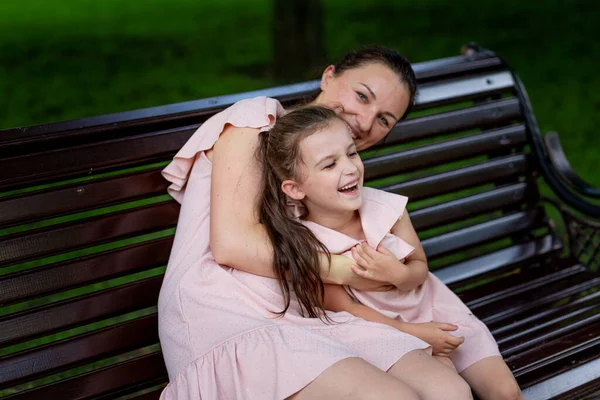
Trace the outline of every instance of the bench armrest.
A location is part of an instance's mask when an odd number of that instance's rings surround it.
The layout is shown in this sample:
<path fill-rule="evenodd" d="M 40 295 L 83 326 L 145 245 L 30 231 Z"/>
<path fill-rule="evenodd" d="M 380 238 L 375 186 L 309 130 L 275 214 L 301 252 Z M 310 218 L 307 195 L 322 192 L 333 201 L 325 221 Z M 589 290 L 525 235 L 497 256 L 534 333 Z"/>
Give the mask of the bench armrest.
<path fill-rule="evenodd" d="M 558 134 L 555 132 L 550 132 L 544 136 L 544 141 L 550 162 L 558 174 L 562 181 L 568 185 L 574 190 L 582 195 L 594 198 L 600 198 L 600 188 L 595 187 L 582 179 L 572 168 L 563 150 Z"/>

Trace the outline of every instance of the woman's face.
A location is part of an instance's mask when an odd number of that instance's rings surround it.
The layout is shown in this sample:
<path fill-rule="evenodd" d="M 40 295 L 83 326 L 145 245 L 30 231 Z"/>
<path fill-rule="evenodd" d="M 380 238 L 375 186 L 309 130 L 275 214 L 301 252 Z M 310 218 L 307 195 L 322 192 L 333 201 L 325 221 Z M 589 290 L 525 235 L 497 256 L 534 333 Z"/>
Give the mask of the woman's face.
<path fill-rule="evenodd" d="M 383 64 L 379 63 L 373 63 L 347 70 L 338 76 L 334 74 L 334 67 L 330 66 L 324 71 L 321 82 L 321 93 L 314 102 L 334 109 L 347 124 L 352 134 L 358 150 L 363 150 L 373 145 L 382 139 L 400 119 L 408 107 L 410 99 L 410 94 L 406 86 L 393 71 Z"/>

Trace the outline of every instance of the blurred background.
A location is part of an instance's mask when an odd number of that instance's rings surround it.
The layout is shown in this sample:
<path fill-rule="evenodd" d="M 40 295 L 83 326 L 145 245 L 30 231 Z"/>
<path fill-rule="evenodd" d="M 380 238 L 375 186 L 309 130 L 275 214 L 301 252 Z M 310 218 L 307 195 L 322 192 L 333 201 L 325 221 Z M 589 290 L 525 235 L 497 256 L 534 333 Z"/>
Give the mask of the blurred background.
<path fill-rule="evenodd" d="M 600 58 L 600 3 L 594 0 L 551 1 L 407 0 L 174 0 L 126 1 L 122 0 L 2 0 L 0 7 L 0 129 L 78 118 L 196 99 L 318 78 L 327 61 L 334 61 L 349 49 L 365 44 L 377 43 L 394 48 L 416 62 L 457 55 L 463 44 L 473 41 L 503 57 L 519 74 L 529 93 L 542 131 L 558 130 L 567 155 L 575 169 L 588 181 L 600 187 L 597 158 L 600 153 L 600 76 L 597 71 Z"/>

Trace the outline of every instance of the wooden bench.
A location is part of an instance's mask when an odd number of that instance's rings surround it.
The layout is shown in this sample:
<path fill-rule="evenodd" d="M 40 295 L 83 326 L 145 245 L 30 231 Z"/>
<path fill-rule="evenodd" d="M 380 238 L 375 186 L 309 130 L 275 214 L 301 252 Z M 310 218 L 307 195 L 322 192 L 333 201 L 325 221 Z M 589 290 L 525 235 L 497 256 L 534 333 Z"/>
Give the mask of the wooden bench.
<path fill-rule="evenodd" d="M 156 399 L 168 380 L 158 342 L 156 303 L 180 208 L 168 195 L 160 171 L 204 120 L 240 99 L 261 95 L 276 97 L 289 106 L 318 88 L 317 81 L 54 124 L 0 131 L 0 399 Z M 600 198 L 600 191 L 583 182 L 569 167 L 556 135 L 541 136 L 523 86 L 508 65 L 492 52 L 470 45 L 461 56 L 414 64 L 421 92 L 411 117 L 397 125 L 382 145 L 363 154 L 368 184 L 409 196 L 412 219 L 427 252 L 432 270 L 457 293 L 492 330 L 527 399 L 580 398 L 600 387 L 600 249 L 600 207 L 589 199 Z M 560 200 L 550 200 L 539 196 L 538 181 L 541 176 Z M 567 230 L 557 230 L 546 209 L 558 208 L 556 222 L 565 219 Z"/>

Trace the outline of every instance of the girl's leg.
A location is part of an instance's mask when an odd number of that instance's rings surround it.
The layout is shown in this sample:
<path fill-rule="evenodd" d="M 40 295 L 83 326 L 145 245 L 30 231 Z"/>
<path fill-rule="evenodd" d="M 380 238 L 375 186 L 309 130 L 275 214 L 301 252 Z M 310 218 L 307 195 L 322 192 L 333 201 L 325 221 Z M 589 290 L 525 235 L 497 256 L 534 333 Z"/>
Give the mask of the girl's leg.
<path fill-rule="evenodd" d="M 521 391 L 513 375 L 503 359 L 499 356 L 492 356 L 480 360 L 463 370 L 460 374 L 470 385 L 479 398 L 483 400 L 522 400 L 523 398 Z"/>
<path fill-rule="evenodd" d="M 411 387 L 423 400 L 437 400 L 441 399 L 450 400 L 467 400 L 472 399 L 472 395 L 471 390 L 467 382 L 454 371 L 422 350 L 416 350 L 407 354 L 398 361 L 387 373 L 400 379 Z"/>
<path fill-rule="evenodd" d="M 345 399 L 376 400 L 397 400 L 401 399 L 412 400 L 420 400 L 420 398 L 408 385 L 393 377 L 360 358 L 347 358 L 336 363 L 327 369 L 313 381 L 301 390 L 287 399 L 290 400 L 316 400 L 320 399 L 327 400 Z"/>

